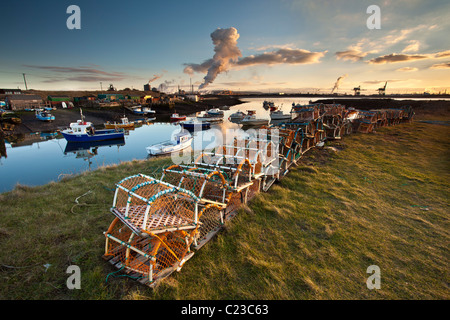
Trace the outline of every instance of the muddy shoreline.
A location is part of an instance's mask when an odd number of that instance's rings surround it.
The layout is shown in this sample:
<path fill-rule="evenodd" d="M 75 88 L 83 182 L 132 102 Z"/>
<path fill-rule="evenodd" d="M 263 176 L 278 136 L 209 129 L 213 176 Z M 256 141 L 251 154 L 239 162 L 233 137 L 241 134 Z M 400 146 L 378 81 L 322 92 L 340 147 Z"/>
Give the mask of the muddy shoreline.
<path fill-rule="evenodd" d="M 438 116 L 450 119 L 450 101 L 440 100 L 405 100 L 383 99 L 369 99 L 365 98 L 357 99 L 319 99 L 311 102 L 316 103 L 323 103 L 327 104 L 338 103 L 345 105 L 347 108 L 351 107 L 362 110 L 389 108 L 398 108 L 409 105 L 413 108 L 418 118 L 426 118 L 432 116 Z M 23 122 L 15 126 L 14 130 L 4 132 L 5 136 L 21 134 L 29 134 L 35 132 L 50 132 L 67 128 L 71 122 L 74 122 L 80 118 L 79 108 L 76 107 L 71 109 L 63 109 L 59 108 L 51 112 L 57 118 L 52 122 L 43 122 L 36 119 L 34 112 L 24 111 L 17 112 Z M 155 116 L 157 121 L 166 122 L 170 120 L 170 115 L 175 112 L 189 116 L 216 107 L 232 106 L 245 103 L 237 97 L 224 96 L 226 97 L 207 97 L 198 102 L 178 102 L 172 105 L 152 105 L 151 108 L 156 111 Z M 83 113 L 87 121 L 92 122 L 95 126 L 102 127 L 105 122 L 110 121 L 120 121 L 121 116 L 125 115 L 132 121 L 145 118 L 143 115 L 138 115 L 133 113 L 124 107 L 118 106 L 119 107 L 83 108 Z"/>
<path fill-rule="evenodd" d="M 71 122 L 76 122 L 80 117 L 80 109 L 77 107 L 69 109 L 65 109 L 59 108 L 50 112 L 55 116 L 55 120 L 51 122 L 45 122 L 37 120 L 34 112 L 28 111 L 20 111 L 15 113 L 21 118 L 22 123 L 15 125 L 14 129 L 10 131 L 5 131 L 5 135 L 29 134 L 35 132 L 50 132 L 67 128 Z M 169 121 L 172 113 L 176 112 L 180 114 L 188 116 L 211 108 L 237 105 L 244 102 L 236 98 L 228 97 L 222 98 L 208 98 L 198 102 L 178 102 L 169 107 L 169 105 L 152 105 L 151 108 L 156 111 L 155 116 L 157 121 Z M 109 107 L 89 108 L 83 107 L 82 111 L 86 121 L 92 122 L 95 126 L 102 127 L 105 122 L 110 121 L 120 121 L 121 116 L 126 115 L 131 122 L 140 119 L 144 119 L 146 116 L 133 113 L 125 107 L 119 106 L 117 107 Z"/>

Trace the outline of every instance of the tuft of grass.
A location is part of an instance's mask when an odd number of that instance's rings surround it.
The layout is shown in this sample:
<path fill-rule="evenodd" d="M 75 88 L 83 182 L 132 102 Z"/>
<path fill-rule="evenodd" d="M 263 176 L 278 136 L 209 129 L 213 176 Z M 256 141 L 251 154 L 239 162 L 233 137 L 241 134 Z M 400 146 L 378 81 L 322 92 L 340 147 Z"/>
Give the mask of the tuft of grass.
<path fill-rule="evenodd" d="M 195 254 L 184 266 L 181 272 L 173 274 L 154 290 L 148 288 L 125 276 L 101 259 L 105 240 L 103 234 L 114 217 L 108 212 L 112 203 L 114 183 L 126 176 L 140 172 L 148 173 L 171 159 L 128 163 L 111 166 L 36 188 L 21 187 L 0 196 L 0 298 L 5 299 L 296 299 L 449 299 L 449 214 L 450 127 L 416 122 L 378 129 L 375 134 L 356 134 L 344 137 L 343 141 L 330 142 L 321 150 L 313 150 L 302 159 L 301 164 L 267 192 L 258 195 L 236 215 L 214 239 Z M 70 264 L 79 265 L 82 273 L 81 290 L 68 290 L 65 284 L 68 276 L 65 271 Z M 366 268 L 375 264 L 381 269 L 381 290 L 368 290 Z M 80 196 L 78 206 L 73 200 Z M 44 264 L 52 265 L 45 270 Z"/>

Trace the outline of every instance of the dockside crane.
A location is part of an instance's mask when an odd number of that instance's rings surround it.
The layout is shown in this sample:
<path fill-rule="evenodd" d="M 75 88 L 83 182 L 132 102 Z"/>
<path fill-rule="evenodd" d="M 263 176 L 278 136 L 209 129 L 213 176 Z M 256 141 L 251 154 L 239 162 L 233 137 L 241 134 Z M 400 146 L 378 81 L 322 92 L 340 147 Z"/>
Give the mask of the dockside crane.
<path fill-rule="evenodd" d="M 385 95 L 386 88 L 387 84 L 387 81 L 384 86 L 384 87 L 378 89 L 379 96 L 380 95 Z"/>

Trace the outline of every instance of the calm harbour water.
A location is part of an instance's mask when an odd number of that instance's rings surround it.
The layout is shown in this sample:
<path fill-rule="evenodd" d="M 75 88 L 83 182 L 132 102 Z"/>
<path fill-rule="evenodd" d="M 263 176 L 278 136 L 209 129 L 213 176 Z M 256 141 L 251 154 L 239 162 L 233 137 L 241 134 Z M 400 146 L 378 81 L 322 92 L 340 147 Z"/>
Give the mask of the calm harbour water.
<path fill-rule="evenodd" d="M 28 142 L 16 145 L 6 142 L 7 157 L 0 157 L 0 193 L 12 190 L 16 184 L 33 186 L 45 184 L 51 181 L 56 181 L 64 175 L 80 173 L 87 170 L 94 170 L 101 166 L 119 163 L 136 159 L 147 159 L 147 153 L 145 149 L 149 145 L 169 140 L 173 134 L 181 130 L 181 125 L 166 123 L 153 123 L 130 131 L 121 142 L 114 141 L 104 142 L 105 145 L 90 148 L 86 150 L 71 150 L 71 147 L 64 138 L 48 139 L 39 133 L 26 138 Z M 197 150 L 212 146 L 221 142 L 217 137 L 218 130 L 223 133 L 230 129 L 239 129 L 241 126 L 227 121 L 229 115 L 237 111 L 255 110 L 258 118 L 270 119 L 270 113 L 262 107 L 264 99 L 258 98 L 251 99 L 244 99 L 245 103 L 231 107 L 229 110 L 225 110 L 224 122 L 213 126 L 208 130 L 194 134 L 193 150 Z M 270 99 L 286 113 L 290 111 L 292 103 L 308 104 L 312 98 L 305 97 L 301 98 L 282 98 Z"/>

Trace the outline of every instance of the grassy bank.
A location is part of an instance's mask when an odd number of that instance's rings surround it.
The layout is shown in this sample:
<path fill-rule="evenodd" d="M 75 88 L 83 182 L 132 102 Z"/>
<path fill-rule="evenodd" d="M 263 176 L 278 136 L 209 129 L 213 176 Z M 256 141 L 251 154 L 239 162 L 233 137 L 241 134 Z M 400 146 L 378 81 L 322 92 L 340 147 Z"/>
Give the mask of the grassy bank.
<path fill-rule="evenodd" d="M 37 188 L 20 187 L 0 196 L 0 298 L 5 299 L 449 299 L 449 223 L 448 214 L 449 210 L 450 126 L 417 122 L 380 129 L 375 134 L 353 134 L 338 142 L 326 143 L 334 148 L 313 151 L 278 184 L 273 186 L 268 193 L 260 194 L 231 221 L 216 239 L 206 245 L 187 262 L 180 273 L 174 274 L 153 291 L 120 274 L 101 258 L 104 248 L 104 234 L 113 217 L 109 210 L 112 203 L 114 183 L 127 176 L 140 172 L 151 174 L 171 158 L 133 162 L 109 167 Z M 381 290 L 368 290 L 366 286 L 366 268 L 377 264 L 381 270 Z M 82 275 L 81 290 L 68 290 L 66 268 L 73 264 L 79 265 Z"/>

